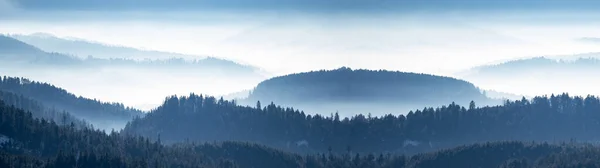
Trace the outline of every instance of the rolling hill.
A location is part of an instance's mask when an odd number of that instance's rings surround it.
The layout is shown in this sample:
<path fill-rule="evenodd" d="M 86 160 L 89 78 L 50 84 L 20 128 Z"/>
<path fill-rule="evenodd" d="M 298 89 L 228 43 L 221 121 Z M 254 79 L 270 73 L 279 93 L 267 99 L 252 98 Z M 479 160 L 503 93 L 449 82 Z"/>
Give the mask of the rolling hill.
<path fill-rule="evenodd" d="M 447 104 L 454 102 L 465 105 L 473 100 L 484 104 L 493 103 L 493 100 L 487 98 L 477 87 L 470 83 L 462 80 L 446 77 L 424 74 L 379 70 L 353 70 L 349 68 L 343 67 L 335 70 L 324 70 L 293 74 L 272 78 L 259 83 L 251 92 L 247 99 L 240 101 L 249 104 L 255 104 L 258 100 L 264 103 L 273 102 L 302 109 L 310 113 L 317 112 L 323 114 L 328 114 L 339 111 L 341 115 L 348 116 L 360 113 L 372 113 L 376 115 L 391 113 L 406 113 L 410 110 Z"/>

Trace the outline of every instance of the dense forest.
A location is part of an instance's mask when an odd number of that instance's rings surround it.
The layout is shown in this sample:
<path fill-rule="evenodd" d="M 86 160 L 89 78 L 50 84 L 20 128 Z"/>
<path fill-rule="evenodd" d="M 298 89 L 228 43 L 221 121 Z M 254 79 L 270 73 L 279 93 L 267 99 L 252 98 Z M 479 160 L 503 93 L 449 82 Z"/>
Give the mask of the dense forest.
<path fill-rule="evenodd" d="M 558 142 L 571 140 L 595 142 L 600 139 L 594 132 L 600 131 L 600 100 L 596 97 L 572 97 L 567 94 L 536 97 L 530 100 L 526 99 L 505 102 L 502 106 L 479 107 L 473 102 L 466 108 L 453 103 L 446 106 L 411 111 L 405 115 L 389 114 L 381 117 L 360 115 L 342 119 L 337 113 L 327 116 L 306 114 L 296 109 L 282 107 L 272 104 L 262 105 L 259 101 L 255 107 L 240 106 L 231 101 L 192 94 L 186 97 L 169 97 L 165 103 L 142 118 L 136 118 L 126 126 L 123 133 L 146 136 L 155 140 L 159 134 L 164 142 L 170 143 L 188 140 L 197 141 L 219 141 L 230 140 L 255 142 L 285 150 L 311 153 L 329 151 L 341 152 L 349 150 L 357 152 L 388 152 L 408 154 L 435 150 L 465 144 L 503 140 L 510 140 Z"/>
<path fill-rule="evenodd" d="M 54 121 L 60 125 L 70 125 L 71 123 L 80 128 L 88 127 L 92 126 L 85 121 L 78 118 L 65 111 L 60 111 L 56 109 L 46 107 L 41 103 L 23 96 L 24 95 L 19 95 L 9 92 L 0 91 L 0 101 L 4 102 L 8 105 L 31 112 L 33 117 L 38 118 L 42 118 L 50 121 Z"/>
<path fill-rule="evenodd" d="M 112 128 L 116 125 L 123 125 L 134 117 L 144 114 L 139 110 L 125 106 L 119 103 L 109 103 L 77 96 L 62 89 L 49 84 L 33 81 L 23 78 L 8 77 L 4 76 L 0 81 L 0 91 L 6 92 L 34 100 L 42 104 L 41 106 L 59 111 L 67 111 L 72 115 L 87 121 L 99 128 Z"/>
<path fill-rule="evenodd" d="M 592 167 L 600 165 L 600 148 L 587 145 L 583 146 L 572 143 L 552 145 L 545 143 L 501 142 L 476 144 L 457 147 L 436 152 L 409 156 L 386 153 L 357 153 L 350 151 L 337 153 L 327 152 L 318 154 L 300 155 L 280 151 L 259 145 L 243 142 L 195 143 L 180 143 L 172 145 L 161 145 L 161 139 L 154 141 L 145 138 L 128 136 L 114 132 L 107 134 L 101 131 L 93 130 L 87 128 L 77 129 L 72 126 L 59 126 L 55 122 L 42 119 L 35 119 L 31 113 L 9 106 L 0 100 L 0 134 L 3 140 L 0 144 L 0 167 L 45 167 L 49 168 L 78 167 L 195 167 L 244 168 L 258 167 L 271 168 L 295 168 L 299 167 L 310 168 L 341 167 L 354 168 L 366 167 L 381 168 L 400 168 L 405 167 L 420 168 L 455 167 L 492 167 L 515 168 L 538 167 Z"/>
<path fill-rule="evenodd" d="M 487 98 L 479 89 L 469 82 L 453 78 L 423 74 L 381 70 L 353 70 L 344 66 L 339 69 L 315 71 L 293 74 L 272 78 L 259 83 L 252 91 L 246 100 L 241 100 L 242 104 L 254 103 L 258 101 L 269 102 L 273 101 L 278 104 L 300 108 L 310 112 L 331 113 L 339 111 L 341 115 L 348 116 L 347 113 L 354 114 L 367 111 L 382 116 L 384 113 L 406 111 L 427 106 L 440 106 L 453 101 L 465 104 L 473 100 L 477 101 L 481 104 L 495 103 Z M 501 101 L 494 102 L 498 105 Z"/>

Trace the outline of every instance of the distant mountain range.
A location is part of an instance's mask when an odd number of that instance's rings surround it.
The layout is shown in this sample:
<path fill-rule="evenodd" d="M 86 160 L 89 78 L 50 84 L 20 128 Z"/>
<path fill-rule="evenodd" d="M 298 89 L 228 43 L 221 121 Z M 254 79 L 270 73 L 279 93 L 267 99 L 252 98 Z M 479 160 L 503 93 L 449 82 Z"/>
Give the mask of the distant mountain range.
<path fill-rule="evenodd" d="M 45 51 L 33 45 L 18 40 L 12 37 L 0 35 L 0 75 L 25 77 L 41 81 L 53 83 L 86 96 L 133 105 L 139 108 L 143 107 L 149 109 L 153 106 L 159 105 L 161 99 L 166 95 L 194 92 L 207 93 L 215 95 L 229 93 L 251 88 L 266 78 L 267 73 L 256 67 L 237 63 L 229 60 L 211 57 L 207 57 L 200 59 L 190 59 L 175 57 L 164 59 L 150 59 L 146 57 L 137 59 L 117 58 L 100 58 L 92 56 L 83 58 L 78 56 L 60 53 Z M 107 53 L 111 52 L 112 47 L 105 47 Z M 124 91 L 137 93 L 124 95 Z"/>
<path fill-rule="evenodd" d="M 169 59 L 174 58 L 197 59 L 207 58 L 204 56 L 198 56 L 167 52 L 148 50 L 143 50 L 130 47 L 111 45 L 82 39 L 72 38 L 61 38 L 51 34 L 45 33 L 35 33 L 27 35 L 17 34 L 9 35 L 9 36 L 25 43 L 27 43 L 37 47 L 45 51 L 50 51 L 73 55 L 83 58 L 91 57 L 106 59 L 117 58 L 137 60 L 150 59 Z"/>
<path fill-rule="evenodd" d="M 578 95 L 588 95 L 586 94 L 600 95 L 600 90 L 596 86 L 600 85 L 600 80 L 596 80 L 594 77 L 600 75 L 600 53 L 588 53 L 569 56 L 558 56 L 540 57 L 521 59 L 508 61 L 501 63 L 476 67 L 458 74 L 460 78 L 470 81 L 485 89 L 492 89 L 503 92 L 512 93 L 517 93 L 530 96 L 534 95 L 557 94 L 567 92 Z"/>
<path fill-rule="evenodd" d="M 346 67 L 333 70 L 324 70 L 293 74 L 272 78 L 262 82 L 252 90 L 248 98 L 242 101 L 248 103 L 260 101 L 264 103 L 274 102 L 283 105 L 296 107 L 310 112 L 331 113 L 338 111 L 344 115 L 369 112 L 380 115 L 392 112 L 406 113 L 410 110 L 426 107 L 436 106 L 455 102 L 465 105 L 473 100 L 485 104 L 495 102 L 488 98 L 475 86 L 467 81 L 446 77 L 423 74 L 378 70 L 353 70 Z"/>
<path fill-rule="evenodd" d="M 36 47 L 31 45 L 7 36 L 0 35 L 0 59 L 5 66 L 19 66 L 27 64 L 35 64 L 39 66 L 48 65 L 54 64 L 63 66 L 77 64 L 81 63 L 82 61 L 74 57 L 67 55 L 55 53 L 46 52 Z"/>
<path fill-rule="evenodd" d="M 35 34 L 27 36 L 20 35 L 4 36 L 0 36 L 0 58 L 3 62 L 11 64 L 18 63 L 35 66 L 45 65 L 72 66 L 86 67 L 109 66 L 134 66 L 140 68 L 180 68 L 210 71 L 213 73 L 220 72 L 227 73 L 244 73 L 249 74 L 261 72 L 258 68 L 246 65 L 239 64 L 232 61 L 211 57 L 194 58 L 194 56 L 154 51 L 147 51 L 124 47 L 116 47 L 103 44 L 84 41 L 76 41 L 58 38 L 56 36 Z M 102 53 L 97 55 L 91 53 Z"/>

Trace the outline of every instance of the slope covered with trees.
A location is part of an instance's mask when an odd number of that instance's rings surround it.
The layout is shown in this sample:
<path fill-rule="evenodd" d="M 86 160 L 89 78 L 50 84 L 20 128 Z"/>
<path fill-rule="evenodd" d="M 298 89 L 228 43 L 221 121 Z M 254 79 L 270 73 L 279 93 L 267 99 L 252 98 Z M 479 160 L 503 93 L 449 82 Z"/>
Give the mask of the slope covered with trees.
<path fill-rule="evenodd" d="M 133 137 L 113 132 L 108 134 L 86 128 L 76 129 L 72 126 L 61 126 L 43 119 L 34 119 L 31 113 L 9 106 L 0 101 L 0 135 L 9 140 L 0 141 L 0 167 L 44 167 L 48 168 L 79 167 L 193 167 L 246 168 L 256 167 L 273 168 L 295 168 L 299 167 L 310 168 L 340 167 L 355 168 L 369 167 L 376 168 L 405 168 L 470 167 L 499 167 L 514 168 L 537 167 L 592 167 L 600 164 L 600 148 L 589 146 L 579 146 L 575 144 L 550 145 L 546 143 L 539 144 L 516 142 L 504 142 L 486 143 L 463 146 L 431 153 L 408 156 L 392 154 L 370 154 L 354 153 L 350 151 L 337 153 L 330 152 L 319 154 L 300 155 L 278 151 L 264 146 L 241 142 L 203 143 L 183 143 L 172 145 L 160 145 L 160 138 L 157 142 L 141 137 Z"/>
<path fill-rule="evenodd" d="M 24 95 L 18 95 L 10 92 L 0 91 L 0 101 L 4 102 L 8 105 L 14 106 L 14 107 L 28 111 L 32 113 L 33 117 L 47 119 L 45 120 L 54 121 L 60 125 L 70 125 L 72 122 L 76 126 L 80 128 L 88 127 L 90 126 L 87 122 L 76 117 L 65 111 L 60 111 L 56 109 L 46 107 L 41 103 L 23 96 Z"/>
<path fill-rule="evenodd" d="M 79 167 L 203 167 L 218 167 L 235 166 L 235 161 L 249 163 L 245 167 L 298 167 L 305 161 L 299 156 L 280 152 L 257 145 L 252 145 L 245 143 L 227 142 L 219 144 L 184 144 L 176 146 L 165 146 L 144 138 L 123 136 L 114 131 L 108 134 L 102 131 L 87 129 L 77 129 L 72 126 L 61 126 L 43 119 L 34 119 L 31 113 L 12 107 L 7 106 L 0 100 L 0 135 L 10 139 L 0 145 L 2 161 L 7 158 L 13 160 L 30 160 L 22 162 L 31 163 L 37 163 L 26 156 L 39 158 L 37 162 L 45 162 L 48 158 L 50 167 L 65 167 L 75 165 Z M 252 157 L 242 158 L 241 154 L 253 153 Z M 1 164 L 15 164 L 15 162 L 4 162 Z"/>
<path fill-rule="evenodd" d="M 96 127 L 109 129 L 115 127 L 118 129 L 122 128 L 124 124 L 133 118 L 144 114 L 139 110 L 122 105 L 124 104 L 116 103 L 109 103 L 77 96 L 62 89 L 49 84 L 33 81 L 23 78 L 8 77 L 4 76 L 0 81 L 0 91 L 8 93 L 12 93 L 16 96 L 20 96 L 34 100 L 42 104 L 37 108 L 42 108 L 41 106 L 59 111 L 67 111 L 74 116 L 88 121 Z M 14 98 L 12 102 L 19 101 L 20 98 Z M 27 107 L 28 105 L 18 107 Z M 38 111 L 37 109 L 30 111 Z"/>
<path fill-rule="evenodd" d="M 353 70 L 349 68 L 343 67 L 335 70 L 325 70 L 286 75 L 269 79 L 258 84 L 251 93 L 246 101 L 251 102 L 261 101 L 266 102 L 274 101 L 275 103 L 304 109 L 311 112 L 332 113 L 338 111 L 343 115 L 347 113 L 364 113 L 369 112 L 380 115 L 394 111 L 403 110 L 407 111 L 428 106 L 439 106 L 453 102 L 461 104 L 466 104 L 473 100 L 486 104 L 491 102 L 479 89 L 469 82 L 452 78 L 422 74 L 380 70 Z"/>
<path fill-rule="evenodd" d="M 193 94 L 186 97 L 169 97 L 165 103 L 142 118 L 136 118 L 124 128 L 124 133 L 144 136 L 155 139 L 160 135 L 163 142 L 171 143 L 188 140 L 211 141 L 233 140 L 255 142 L 286 150 L 300 152 L 324 152 L 330 150 L 336 151 L 414 153 L 480 142 L 505 140 L 542 141 L 553 142 L 566 141 L 572 138 L 582 141 L 596 141 L 600 139 L 594 132 L 600 131 L 600 100 L 596 97 L 571 97 L 566 94 L 547 97 L 536 97 L 530 100 L 505 101 L 504 105 L 478 108 L 473 101 L 468 108 L 453 104 L 436 108 L 425 108 L 421 110 L 412 111 L 405 115 L 395 115 L 391 114 L 380 117 L 359 115 L 347 118 L 340 117 L 337 113 L 329 116 L 304 114 L 304 112 L 271 104 L 264 105 L 257 103 L 256 107 L 245 107 L 229 101 Z"/>

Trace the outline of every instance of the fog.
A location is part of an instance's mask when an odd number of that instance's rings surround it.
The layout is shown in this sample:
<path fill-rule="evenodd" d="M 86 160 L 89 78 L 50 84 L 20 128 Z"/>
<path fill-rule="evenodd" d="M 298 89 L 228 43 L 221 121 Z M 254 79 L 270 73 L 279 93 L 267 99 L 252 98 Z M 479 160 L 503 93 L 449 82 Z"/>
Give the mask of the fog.
<path fill-rule="evenodd" d="M 106 13 L 107 17 L 100 17 L 106 14 L 101 12 L 67 13 L 50 13 L 45 17 L 39 17 L 34 13 L 20 19 L 11 19 L 1 23 L 0 32 L 25 34 L 44 32 L 60 36 L 76 37 L 111 44 L 197 55 L 215 56 L 257 66 L 277 75 L 301 71 L 349 66 L 358 68 L 398 70 L 449 75 L 454 72 L 493 61 L 532 56 L 580 53 L 597 51 L 597 44 L 582 43 L 575 39 L 583 37 L 600 36 L 595 29 L 598 24 L 598 15 L 594 13 L 563 12 L 566 14 L 514 12 L 514 14 L 503 14 L 499 12 L 423 12 L 370 14 L 350 13 L 333 13 L 321 14 L 294 12 L 258 12 L 254 13 L 228 12 L 165 12 L 163 16 L 142 12 Z M 563 21 L 569 24 L 555 25 L 554 21 Z M 583 15 L 588 19 L 572 20 Z"/>
<path fill-rule="evenodd" d="M 99 100 L 106 102 L 120 102 L 127 106 L 131 106 L 143 110 L 150 110 L 162 104 L 166 96 L 173 95 L 186 95 L 192 92 L 214 95 L 221 95 L 251 88 L 263 79 L 255 76 L 246 77 L 233 74 L 230 76 L 224 77 L 218 75 L 204 74 L 194 71 L 159 69 L 155 70 L 149 69 L 118 67 L 92 68 L 87 69 L 83 68 L 51 68 L 29 69 L 25 70 L 4 67 L 0 69 L 3 75 L 22 77 L 28 78 L 35 81 L 46 82 L 65 89 L 70 92 L 76 95 Z"/>
<path fill-rule="evenodd" d="M 598 44 L 580 41 L 585 37 L 600 37 L 597 28 L 600 16 L 596 12 L 584 11 L 570 11 L 482 10 L 415 10 L 378 12 L 352 11 L 309 12 L 301 10 L 209 10 L 198 12 L 192 10 L 151 12 L 147 10 L 118 10 L 114 11 L 98 10 L 40 10 L 21 5 L 9 5 L 4 0 L 3 7 L 15 9 L 0 17 L 0 33 L 16 34 L 49 33 L 59 37 L 83 39 L 101 43 L 185 54 L 218 57 L 261 68 L 269 73 L 267 77 L 303 71 L 334 68 L 345 66 L 356 68 L 397 70 L 459 77 L 455 73 L 483 64 L 533 56 L 581 53 L 598 51 Z M 143 109 L 149 109 L 161 103 L 165 96 L 176 94 L 186 94 L 191 92 L 214 95 L 224 95 L 250 89 L 258 83 L 261 79 L 239 80 L 232 76 L 224 76 L 217 78 L 196 76 L 192 74 L 122 68 L 84 71 L 64 69 L 57 69 L 40 72 L 34 70 L 6 72 L 8 75 L 25 77 L 54 84 L 76 94 L 105 101 L 116 101 Z M 554 83 L 536 87 L 544 91 L 535 92 L 522 86 L 540 85 L 542 83 L 504 83 L 491 80 L 474 80 L 474 84 L 482 88 L 517 94 L 530 95 L 561 91 L 551 88 Z"/>
<path fill-rule="evenodd" d="M 396 116 L 402 115 L 406 116 L 410 112 L 422 111 L 425 108 L 431 108 L 435 109 L 444 106 L 446 107 L 452 103 L 452 101 L 446 103 L 418 102 L 403 103 L 397 102 L 342 102 L 330 101 L 319 103 L 293 102 L 282 103 L 278 101 L 272 101 L 276 105 L 283 107 L 291 107 L 305 113 L 305 114 L 326 116 L 327 117 L 335 115 L 337 113 L 341 119 L 346 117 L 351 118 L 361 115 L 365 117 L 371 116 L 372 117 L 383 117 L 389 114 Z M 476 106 L 479 107 L 501 105 L 503 100 L 497 99 L 483 102 L 479 100 Z M 257 102 L 251 101 L 240 101 L 240 104 L 255 107 Z M 455 104 L 469 108 L 469 101 L 456 101 Z M 271 101 L 265 101 L 261 101 L 263 106 L 267 106 Z"/>

